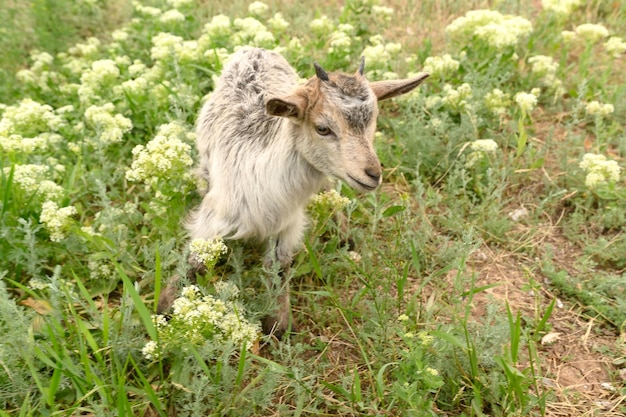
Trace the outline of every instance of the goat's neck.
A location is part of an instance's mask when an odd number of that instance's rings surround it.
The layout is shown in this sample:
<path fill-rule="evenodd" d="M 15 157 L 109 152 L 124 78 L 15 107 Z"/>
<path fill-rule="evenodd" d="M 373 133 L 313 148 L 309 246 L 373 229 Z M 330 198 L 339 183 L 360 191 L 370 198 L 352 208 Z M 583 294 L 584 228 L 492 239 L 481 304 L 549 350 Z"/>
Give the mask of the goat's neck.
<path fill-rule="evenodd" d="M 288 186 L 294 194 L 299 194 L 304 198 L 308 198 L 313 194 L 319 192 L 327 179 L 327 175 L 317 169 L 298 151 L 299 147 L 296 141 L 303 140 L 307 140 L 303 137 L 302 128 L 289 120 L 283 118 L 281 128 L 282 138 L 287 138 L 290 142 L 285 155 L 284 174 L 284 184 Z"/>

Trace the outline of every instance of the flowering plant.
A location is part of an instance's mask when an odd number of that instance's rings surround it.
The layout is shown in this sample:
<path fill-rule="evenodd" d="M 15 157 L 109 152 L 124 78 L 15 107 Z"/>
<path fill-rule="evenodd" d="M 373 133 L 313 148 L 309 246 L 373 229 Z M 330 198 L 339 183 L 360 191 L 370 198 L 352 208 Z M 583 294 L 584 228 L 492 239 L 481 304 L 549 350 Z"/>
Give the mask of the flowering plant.
<path fill-rule="evenodd" d="M 188 353 L 190 349 L 203 347 L 215 352 L 220 352 L 231 346 L 238 348 L 250 349 L 258 338 L 260 330 L 259 325 L 251 322 L 244 315 L 245 311 L 243 307 L 237 300 L 239 292 L 238 288 L 232 284 L 222 282 L 215 285 L 217 295 L 203 295 L 200 289 L 194 285 L 186 287 L 181 291 L 181 296 L 174 301 L 172 313 L 168 320 L 164 315 L 153 315 L 153 321 L 157 330 L 158 340 L 150 340 L 143 346 L 142 353 L 147 360 L 157 360 L 172 354 Z"/>

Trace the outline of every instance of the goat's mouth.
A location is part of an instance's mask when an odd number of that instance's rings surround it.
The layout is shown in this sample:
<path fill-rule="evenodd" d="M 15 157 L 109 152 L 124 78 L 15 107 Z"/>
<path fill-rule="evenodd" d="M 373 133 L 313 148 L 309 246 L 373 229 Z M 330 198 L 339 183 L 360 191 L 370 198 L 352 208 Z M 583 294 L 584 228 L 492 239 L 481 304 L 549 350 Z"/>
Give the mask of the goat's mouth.
<path fill-rule="evenodd" d="M 371 185 L 363 182 L 359 180 L 348 174 L 347 173 L 347 177 L 349 180 L 349 184 L 358 190 L 362 190 L 363 191 L 368 192 L 372 191 L 376 189 L 380 183 L 380 181 L 376 182 L 376 184 L 375 185 Z"/>

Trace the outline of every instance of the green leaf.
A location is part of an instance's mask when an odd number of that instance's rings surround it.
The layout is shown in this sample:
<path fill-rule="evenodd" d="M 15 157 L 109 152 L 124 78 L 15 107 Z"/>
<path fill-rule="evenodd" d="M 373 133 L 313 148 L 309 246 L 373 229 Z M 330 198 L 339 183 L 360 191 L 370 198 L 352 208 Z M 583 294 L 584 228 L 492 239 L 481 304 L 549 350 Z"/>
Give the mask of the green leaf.
<path fill-rule="evenodd" d="M 389 207 L 383 211 L 382 216 L 385 217 L 390 217 L 396 214 L 405 210 L 407 208 L 404 206 L 399 205 L 395 205 Z"/>

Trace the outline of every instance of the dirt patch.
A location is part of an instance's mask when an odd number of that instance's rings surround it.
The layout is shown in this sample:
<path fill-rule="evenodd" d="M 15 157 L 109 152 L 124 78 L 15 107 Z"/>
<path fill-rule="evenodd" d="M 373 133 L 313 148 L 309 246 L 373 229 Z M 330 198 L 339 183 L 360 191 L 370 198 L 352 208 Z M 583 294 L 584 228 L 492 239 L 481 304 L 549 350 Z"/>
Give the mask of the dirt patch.
<path fill-rule="evenodd" d="M 484 319 L 488 307 L 495 302 L 504 315 L 507 302 L 514 314 L 521 312 L 522 316 L 540 318 L 553 300 L 557 298 L 556 305 L 548 322 L 549 328 L 545 331 L 554 339 L 551 343 L 537 344 L 543 384 L 555 394 L 547 406 L 548 415 L 559 416 L 623 415 L 620 411 L 626 399 L 618 394 L 619 386 L 611 382 L 618 371 L 613 363 L 614 358 L 607 355 L 614 350 L 619 342 L 615 330 L 582 314 L 580 305 L 559 299 L 551 292 L 550 285 L 536 269 L 533 260 L 517 254 L 497 249 L 483 248 L 474 254 L 468 265 L 476 276 L 475 288 L 498 284 L 475 295 L 473 299 L 472 317 L 476 320 Z M 562 263 L 566 264 L 577 257 L 574 247 L 557 245 Z M 546 242 L 557 243 L 552 235 Z"/>

